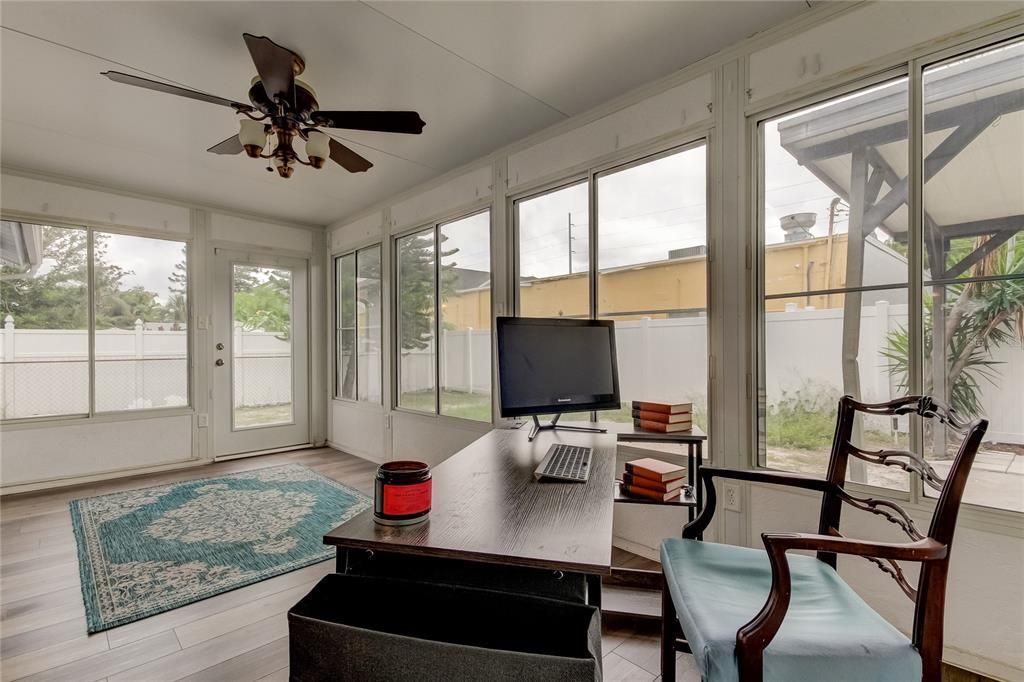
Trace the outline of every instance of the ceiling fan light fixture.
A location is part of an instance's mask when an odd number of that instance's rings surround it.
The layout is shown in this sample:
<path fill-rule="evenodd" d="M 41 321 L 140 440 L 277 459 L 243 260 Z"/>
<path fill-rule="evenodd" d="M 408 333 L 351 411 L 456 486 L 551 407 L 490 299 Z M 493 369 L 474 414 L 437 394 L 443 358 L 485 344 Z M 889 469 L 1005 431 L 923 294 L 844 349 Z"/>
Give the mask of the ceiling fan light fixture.
<path fill-rule="evenodd" d="M 240 124 L 239 139 L 247 155 L 253 158 L 259 158 L 263 148 L 267 141 L 267 138 L 263 123 L 249 119 L 241 119 Z"/>
<path fill-rule="evenodd" d="M 330 138 L 325 134 L 319 131 L 309 131 L 305 149 L 310 165 L 316 168 L 322 168 L 326 161 L 330 156 Z"/>
<path fill-rule="evenodd" d="M 321 169 L 330 161 L 351 173 L 362 173 L 372 168 L 373 163 L 316 127 L 387 133 L 421 134 L 425 124 L 416 111 L 342 110 L 325 110 L 320 108 L 315 90 L 297 77 L 304 72 L 305 62 L 300 55 L 265 36 L 244 33 L 242 37 L 257 73 L 251 80 L 248 94 L 251 105 L 169 83 L 115 71 L 107 71 L 100 74 L 115 82 L 226 107 L 241 117 L 237 133 L 208 148 L 207 152 L 222 155 L 241 155 L 266 160 L 265 171 L 289 178 L 298 164 Z M 293 147 L 296 136 L 306 141 L 306 159 L 302 158 Z"/>
<path fill-rule="evenodd" d="M 294 171 L 294 166 L 290 164 L 280 156 L 275 156 L 273 159 L 273 163 L 279 175 L 284 178 L 290 178 Z"/>

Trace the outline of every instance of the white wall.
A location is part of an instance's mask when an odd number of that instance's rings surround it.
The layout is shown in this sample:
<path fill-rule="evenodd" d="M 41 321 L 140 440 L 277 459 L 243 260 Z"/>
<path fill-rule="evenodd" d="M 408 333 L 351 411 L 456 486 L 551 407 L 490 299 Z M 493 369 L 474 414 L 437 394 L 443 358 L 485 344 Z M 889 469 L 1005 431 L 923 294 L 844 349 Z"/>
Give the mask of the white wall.
<path fill-rule="evenodd" d="M 748 116 L 906 63 L 906 59 L 1024 22 L 1018 3 L 870 3 L 842 6 L 825 3 L 790 24 L 762 33 L 731 49 L 514 144 L 329 227 L 331 252 L 338 253 L 382 239 L 386 246 L 393 232 L 453 215 L 482 200 L 490 169 L 495 314 L 504 314 L 510 304 L 508 199 L 569 177 L 581 177 L 597 169 L 704 136 L 710 137 L 710 317 L 711 448 L 717 465 L 745 467 L 753 460 L 749 378 L 754 372 L 749 344 L 754 318 L 748 292 L 752 279 L 747 251 L 757 246 L 749 226 L 751 201 Z M 970 524 L 962 524 L 954 581 L 948 611 L 947 657 L 961 665 L 999 676 L 1024 678 L 1020 623 L 1024 592 L 1019 569 L 1024 548 L 1021 517 L 969 510 Z M 410 415 L 375 406 L 384 425 L 384 438 L 371 444 L 380 458 L 419 455 L 430 459 L 452 453 L 472 435 L 460 420 Z M 800 528 L 807 518 L 786 493 L 741 488 L 742 513 L 720 511 L 719 538 L 745 545 L 767 523 L 775 527 Z M 678 532 L 678 519 L 619 509 L 616 513 L 615 533 L 619 544 L 652 556 L 662 536 Z M 878 586 L 872 565 L 843 565 L 842 570 L 870 603 L 903 627 L 908 621 L 897 615 L 892 593 Z M 352 404 L 334 400 L 331 438 L 338 443 L 368 414 Z M 386 365 L 384 405 L 391 405 L 391 368 Z M 1021 400 L 1010 394 L 1007 402 L 1019 411 Z M 980 557 L 993 556 L 992 566 Z"/>
<path fill-rule="evenodd" d="M 213 364 L 208 339 L 212 322 L 209 273 L 213 244 L 253 250 L 310 256 L 313 275 L 322 277 L 323 236 L 318 231 L 219 213 L 61 179 L 5 170 L 0 177 L 0 205 L 4 215 L 26 220 L 83 225 L 143 235 L 169 235 L 191 242 L 190 276 L 193 347 L 192 406 L 170 407 L 156 414 L 142 412 L 77 419 L 49 419 L 0 426 L 0 492 L 65 484 L 91 477 L 117 475 L 173 465 L 204 463 L 212 457 L 208 429 L 198 427 L 198 414 L 210 414 L 208 368 Z M 317 323 L 311 345 L 320 354 L 312 358 L 313 366 L 326 364 L 322 323 Z M 325 317 L 323 286 L 317 286 L 311 297 L 311 319 L 321 320 Z M 135 332 L 101 334 L 100 353 L 117 350 L 105 342 L 124 341 Z M 314 423 L 314 433 L 325 431 L 323 415 L 318 426 Z M 326 396 L 322 383 L 314 389 Z M 323 411 L 323 399 L 314 402 Z M 147 339 L 160 332 L 145 332 Z M 313 373 L 321 383 L 323 373 Z"/>

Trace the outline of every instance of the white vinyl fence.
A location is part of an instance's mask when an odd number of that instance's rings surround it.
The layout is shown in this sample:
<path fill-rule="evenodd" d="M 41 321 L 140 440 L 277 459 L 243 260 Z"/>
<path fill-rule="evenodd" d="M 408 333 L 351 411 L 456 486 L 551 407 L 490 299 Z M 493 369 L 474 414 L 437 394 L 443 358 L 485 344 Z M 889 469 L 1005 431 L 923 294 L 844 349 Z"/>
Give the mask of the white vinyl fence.
<path fill-rule="evenodd" d="M 0 418 L 18 418 L 34 416 L 87 413 L 89 408 L 88 330 L 17 329 L 14 318 L 7 315 L 0 337 Z M 96 331 L 96 410 L 107 411 L 187 405 L 188 400 L 187 331 L 149 330 L 139 321 L 132 330 L 110 329 Z M 239 327 L 235 335 L 234 383 L 236 407 L 271 405 L 290 402 L 291 364 L 290 344 L 266 332 L 243 332 Z"/>
<path fill-rule="evenodd" d="M 622 401 L 651 396 L 686 396 L 699 405 L 706 404 L 707 368 L 707 319 L 703 316 L 616 322 L 616 340 Z M 841 395 L 843 309 L 792 309 L 765 315 L 766 389 L 768 405 L 775 404 L 787 394 L 806 393 Z M 982 404 L 990 421 L 989 440 L 1024 444 L 1024 350 L 1018 345 L 1007 345 L 995 351 L 997 384 L 982 382 Z M 889 333 L 907 324 L 907 305 L 881 302 L 861 308 L 860 350 L 858 356 L 862 399 L 869 401 L 884 401 L 896 396 L 897 381 L 888 370 L 889 361 L 882 355 Z M 486 330 L 444 331 L 440 375 L 446 388 L 470 393 L 489 389 L 490 335 Z M 427 350 L 403 354 L 401 362 L 402 391 L 430 390 L 434 382 L 433 351 Z"/>
<path fill-rule="evenodd" d="M 88 409 L 87 333 L 82 330 L 17 330 L 11 320 L 4 327 L 0 373 L 3 390 L 0 415 L 8 418 L 44 414 L 84 413 Z M 683 395 L 700 404 L 706 403 L 707 369 L 707 329 L 705 316 L 616 322 L 616 333 L 621 393 L 624 401 L 650 396 Z M 187 394 L 186 331 L 151 331 L 138 327 L 134 330 L 105 330 L 97 332 L 97 409 L 105 410 L 185 404 Z M 769 406 L 787 395 L 812 392 L 838 394 L 842 393 L 842 309 L 792 309 L 765 315 L 766 396 Z M 235 341 L 235 407 L 279 404 L 290 401 L 290 344 L 264 332 L 237 331 Z M 990 421 L 989 440 L 1024 444 L 1024 348 L 1009 344 L 994 351 L 996 384 L 982 381 L 982 405 Z M 879 302 L 861 309 L 859 365 L 863 399 L 880 402 L 896 395 L 895 384 L 883 355 L 888 333 L 907 323 L 907 305 Z M 440 380 L 448 390 L 479 393 L 490 391 L 491 341 L 489 330 L 442 331 Z M 430 390 L 434 383 L 434 353 L 429 349 L 401 355 L 402 391 Z M 374 376 L 367 366 L 381 362 L 376 353 L 360 354 L 362 376 Z"/>

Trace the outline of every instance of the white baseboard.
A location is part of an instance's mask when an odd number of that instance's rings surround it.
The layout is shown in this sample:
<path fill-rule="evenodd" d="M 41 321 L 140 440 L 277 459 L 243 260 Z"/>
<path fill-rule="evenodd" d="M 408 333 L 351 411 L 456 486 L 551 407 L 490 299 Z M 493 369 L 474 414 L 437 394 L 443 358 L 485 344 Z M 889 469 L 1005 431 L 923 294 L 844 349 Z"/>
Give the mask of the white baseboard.
<path fill-rule="evenodd" d="M 660 563 L 660 550 L 617 536 L 613 536 L 612 543 L 613 546 L 619 548 L 637 555 Z"/>
<path fill-rule="evenodd" d="M 1008 665 L 1002 662 L 979 656 L 972 653 L 951 647 L 945 646 L 943 652 L 943 661 L 948 664 L 978 674 L 1000 680 L 1019 680 L 1024 679 L 1024 669 Z"/>
<path fill-rule="evenodd" d="M 192 459 L 170 463 L 134 468 L 100 472 L 92 474 L 25 483 L 8 485 L 0 487 L 0 496 L 56 489 L 90 483 L 161 472 L 192 468 L 212 463 L 212 459 Z"/>
<path fill-rule="evenodd" d="M 239 453 L 214 457 L 213 461 L 218 462 L 229 461 L 233 460 L 292 451 L 312 448 L 317 447 L 310 443 L 290 446 L 279 448 L 275 448 L 250 452 Z"/>
<path fill-rule="evenodd" d="M 328 439 L 326 442 L 326 446 L 347 454 L 349 454 L 374 463 L 381 464 L 386 461 L 383 457 L 372 455 L 366 452 L 362 452 L 334 442 Z"/>

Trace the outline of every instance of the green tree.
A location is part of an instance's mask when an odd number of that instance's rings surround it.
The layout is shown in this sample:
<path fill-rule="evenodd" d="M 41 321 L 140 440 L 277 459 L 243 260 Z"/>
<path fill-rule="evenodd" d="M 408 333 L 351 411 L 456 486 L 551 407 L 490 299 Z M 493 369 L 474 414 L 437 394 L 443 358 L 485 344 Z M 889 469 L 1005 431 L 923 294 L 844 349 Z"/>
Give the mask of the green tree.
<path fill-rule="evenodd" d="M 181 250 L 181 259 L 174 264 L 171 274 L 168 277 L 168 290 L 172 296 L 176 294 L 187 295 L 188 272 L 187 265 L 187 245 L 182 245 Z"/>
<path fill-rule="evenodd" d="M 53 329 L 86 328 L 88 324 L 88 234 L 85 230 L 44 226 L 40 226 L 42 242 L 42 265 L 33 276 L 9 266 L 2 268 L 2 307 L 5 315 L 11 314 L 20 328 Z M 121 290 L 123 278 L 131 272 L 107 262 L 107 236 L 97 232 L 94 236 L 94 278 L 98 307 L 96 321 L 105 323 L 109 320 L 101 303 L 114 298 Z M 139 305 L 137 294 L 130 298 L 129 305 Z"/>
<path fill-rule="evenodd" d="M 163 321 L 163 309 L 159 302 L 155 293 L 146 290 L 141 286 L 135 286 L 125 290 L 116 290 L 97 300 L 96 329 L 130 329 L 134 328 L 136 320 L 140 320 L 144 323 Z"/>
<path fill-rule="evenodd" d="M 87 266 L 87 232 L 82 230 L 41 226 L 42 265 L 33 276 L 12 266 L 4 266 L 0 271 L 0 302 L 4 315 L 12 314 L 18 327 L 43 329 L 84 328 L 88 325 Z"/>
<path fill-rule="evenodd" d="M 254 331 L 258 330 L 275 333 L 281 340 L 286 340 L 290 337 L 291 325 L 289 297 L 287 291 L 281 289 L 275 282 L 267 281 L 248 289 L 236 290 L 234 298 L 234 319 L 241 324 L 244 331 Z"/>
<path fill-rule="evenodd" d="M 457 279 L 456 262 L 450 258 L 457 253 L 458 249 L 435 249 L 433 233 L 415 235 L 399 240 L 398 264 L 399 270 L 399 307 L 401 339 L 401 349 L 407 351 L 428 349 L 434 333 L 434 266 L 435 258 L 441 258 L 440 275 L 438 290 L 442 304 L 454 292 Z M 447 240 L 447 236 L 441 235 L 441 243 Z"/>
<path fill-rule="evenodd" d="M 163 317 L 164 321 L 170 322 L 172 326 L 172 330 L 180 330 L 182 324 L 187 323 L 188 319 L 188 312 L 187 299 L 185 295 L 181 293 L 171 293 L 166 304 L 163 307 Z"/>

